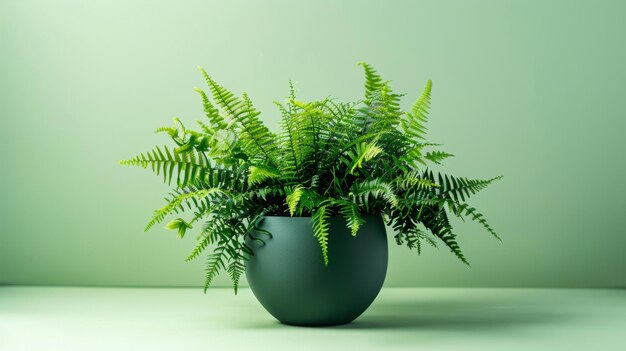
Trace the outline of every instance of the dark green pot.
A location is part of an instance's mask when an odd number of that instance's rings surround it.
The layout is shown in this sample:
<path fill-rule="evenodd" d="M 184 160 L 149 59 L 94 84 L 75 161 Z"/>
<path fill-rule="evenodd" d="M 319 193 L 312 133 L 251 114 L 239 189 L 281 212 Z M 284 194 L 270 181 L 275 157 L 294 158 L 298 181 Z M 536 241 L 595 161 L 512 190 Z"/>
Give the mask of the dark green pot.
<path fill-rule="evenodd" d="M 354 238 L 341 217 L 331 218 L 329 222 L 329 265 L 324 267 L 320 246 L 313 234 L 310 217 L 291 217 L 267 216 L 259 223 L 259 228 L 271 232 L 271 236 L 256 231 L 255 237 L 262 238 L 265 244 L 249 239 L 248 243 L 253 249 L 255 254 L 246 261 L 246 274 L 251 290 L 266 310 L 282 323 L 293 325 L 310 326 L 324 326 L 344 324 L 353 321 L 367 309 L 379 292 L 385 279 L 388 261 L 388 247 L 384 223 L 380 215 L 364 216 L 366 222 Z"/>

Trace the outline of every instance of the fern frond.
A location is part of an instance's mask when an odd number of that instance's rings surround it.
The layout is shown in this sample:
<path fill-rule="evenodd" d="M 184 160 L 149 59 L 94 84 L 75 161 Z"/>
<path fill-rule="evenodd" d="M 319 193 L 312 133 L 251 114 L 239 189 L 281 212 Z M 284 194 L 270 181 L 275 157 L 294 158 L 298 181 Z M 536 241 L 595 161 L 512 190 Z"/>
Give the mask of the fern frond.
<path fill-rule="evenodd" d="M 362 125 L 363 129 L 371 132 L 384 134 L 381 138 L 386 141 L 400 142 L 401 136 L 396 127 L 401 121 L 400 98 L 404 95 L 393 93 L 388 81 L 384 81 L 378 73 L 368 64 L 362 62 L 358 64 L 364 68 L 365 78 L 365 98 L 363 102 L 364 108 L 360 109 L 361 115 L 355 122 Z"/>
<path fill-rule="evenodd" d="M 253 185 L 258 184 L 264 182 L 265 180 L 278 178 L 282 175 L 278 170 L 272 167 L 264 166 L 258 165 L 260 166 L 253 166 L 249 167 L 248 184 Z"/>
<path fill-rule="evenodd" d="M 385 201 L 389 204 L 394 207 L 398 205 L 398 200 L 392 188 L 388 183 L 384 182 L 380 179 L 376 179 L 372 180 L 360 182 L 355 182 L 352 187 L 349 195 L 358 203 L 362 204 L 366 209 L 369 208 L 369 202 L 370 198 L 377 199 L 381 199 Z"/>
<path fill-rule="evenodd" d="M 358 145 L 364 142 L 374 140 L 380 135 L 371 133 L 361 134 L 357 136 L 348 136 L 346 142 L 339 145 L 332 146 L 332 152 L 322 160 L 319 171 L 322 176 L 337 169 L 337 165 L 351 165 L 353 159 L 355 158 L 353 149 Z M 345 158 L 347 154 L 349 158 Z"/>
<path fill-rule="evenodd" d="M 328 222 L 329 216 L 328 209 L 326 205 L 322 205 L 314 212 L 311 218 L 313 229 L 314 235 L 317 239 L 320 245 L 322 254 L 323 261 L 325 266 L 327 266 L 329 261 L 328 254 L 328 234 L 329 226 Z"/>
<path fill-rule="evenodd" d="M 254 109 L 250 100 L 244 92 L 242 99 L 237 98 L 232 92 L 223 87 L 218 84 L 201 68 L 201 72 L 210 88 L 214 99 L 225 111 L 233 121 L 237 123 L 242 129 L 242 134 L 241 138 L 244 144 L 243 146 L 246 153 L 251 159 L 261 154 L 270 162 L 272 166 L 277 167 L 276 150 L 275 137 L 261 121 L 258 117 L 260 113 Z"/>
<path fill-rule="evenodd" d="M 182 154 L 189 153 L 195 150 L 195 147 L 199 140 L 198 141 L 199 137 L 197 134 L 191 134 L 187 140 L 186 141 L 182 141 L 182 144 L 178 147 L 174 149 L 174 153 L 177 154 Z M 192 152 L 191 157 L 195 157 L 195 156 Z"/>
<path fill-rule="evenodd" d="M 205 276 L 204 293 L 206 293 L 211 283 L 214 278 L 218 274 L 220 270 L 225 269 L 225 264 L 224 262 L 226 254 L 226 250 L 224 246 L 218 246 L 214 249 L 213 253 L 207 256 L 207 263 L 205 271 Z"/>
<path fill-rule="evenodd" d="M 452 231 L 452 227 L 449 222 L 445 210 L 438 206 L 434 208 L 429 208 L 421 216 L 420 220 L 426 228 L 430 230 L 431 233 L 442 241 L 461 261 L 467 265 L 469 265 L 469 263 L 464 256 L 456 240 L 456 236 Z"/>
<path fill-rule="evenodd" d="M 177 196 L 172 199 L 163 207 L 155 211 L 154 215 L 145 227 L 144 231 L 147 231 L 156 224 L 162 222 L 166 216 L 173 212 L 182 205 L 185 200 L 192 198 L 196 198 L 201 199 L 210 195 L 215 194 L 228 195 L 228 193 L 222 189 L 218 188 L 211 188 L 209 189 L 205 189 L 183 193 Z"/>
<path fill-rule="evenodd" d="M 472 195 L 485 188 L 493 182 L 502 178 L 502 176 L 498 176 L 490 179 L 469 179 L 462 177 L 456 177 L 439 174 L 437 176 L 439 185 L 441 185 L 439 189 L 441 196 L 448 199 L 454 200 L 455 202 L 464 201 Z M 434 178 L 431 174 L 431 178 L 434 179 Z"/>
<path fill-rule="evenodd" d="M 421 254 L 421 240 L 424 232 L 418 229 L 411 231 L 406 234 L 407 247 L 410 249 L 417 249 L 418 254 Z"/>
<path fill-rule="evenodd" d="M 365 74 L 365 95 L 366 103 L 376 98 L 384 84 L 384 82 L 381 77 L 372 66 L 365 62 L 362 61 L 357 64 L 364 68 L 363 69 Z"/>
<path fill-rule="evenodd" d="M 317 103 L 305 103 L 293 100 L 289 102 L 295 110 L 291 120 L 294 125 L 292 132 L 297 139 L 295 143 L 299 154 L 298 163 L 298 183 L 306 184 L 308 180 L 314 177 L 318 168 L 319 168 L 321 143 L 321 104 Z"/>
<path fill-rule="evenodd" d="M 171 184 L 172 179 L 175 179 L 179 187 L 183 187 L 187 185 L 195 179 L 204 175 L 210 166 L 200 153 L 189 152 L 184 154 L 178 153 L 173 153 L 164 145 L 165 154 L 158 146 L 151 151 L 136 156 L 130 159 L 120 161 L 121 165 L 138 166 L 146 169 L 149 165 L 157 175 L 163 173 L 163 179 L 165 183 Z"/>
<path fill-rule="evenodd" d="M 420 190 L 425 190 L 440 186 L 436 182 L 428 178 L 422 177 L 422 173 L 417 170 L 413 170 L 413 171 L 406 173 L 401 177 L 397 178 L 398 187 L 405 189 Z"/>
<path fill-rule="evenodd" d="M 424 157 L 428 160 L 437 164 L 441 164 L 442 161 L 447 158 L 454 156 L 455 155 L 451 154 L 441 151 L 431 151 L 426 153 Z"/>
<path fill-rule="evenodd" d="M 188 256 L 188 257 L 184 260 L 188 262 L 196 258 L 207 248 L 210 243 L 211 238 L 207 235 L 208 236 L 203 236 L 200 240 L 196 245 L 193 250 Z"/>
<path fill-rule="evenodd" d="M 178 129 L 175 127 L 168 127 L 162 126 L 164 127 L 160 127 L 155 130 L 155 133 L 160 133 L 164 132 L 168 134 L 170 137 L 174 138 L 178 137 Z"/>
<path fill-rule="evenodd" d="M 204 91 L 197 87 L 193 89 L 200 94 L 202 99 L 205 115 L 210 122 L 212 128 L 219 129 L 223 129 L 227 127 L 227 123 L 220 114 L 218 109 L 211 103 L 208 97 Z"/>
<path fill-rule="evenodd" d="M 405 133 L 416 139 L 424 140 L 427 128 L 424 126 L 428 119 L 428 115 L 430 107 L 430 102 L 432 86 L 432 81 L 428 80 L 426 85 L 421 95 L 413 105 L 411 111 L 405 114 L 406 118 L 402 120 L 402 126 Z"/>
<path fill-rule="evenodd" d="M 358 206 L 354 203 L 349 201 L 339 201 L 335 203 L 340 207 L 340 212 L 346 222 L 347 227 L 350 229 L 352 236 L 356 236 L 361 226 L 365 224 L 365 220 L 360 215 Z"/>
<path fill-rule="evenodd" d="M 361 167 L 363 162 L 367 162 L 383 152 L 382 148 L 378 146 L 376 140 L 371 142 L 363 142 L 355 146 L 355 152 L 349 153 L 351 160 L 349 160 L 349 173 L 353 174 L 354 170 Z"/>
<path fill-rule="evenodd" d="M 278 142 L 282 152 L 284 165 L 281 166 L 282 171 L 293 177 L 296 177 L 300 170 L 300 165 L 302 162 L 302 154 L 299 141 L 299 130 L 298 125 L 291 107 L 288 109 L 278 102 L 274 102 L 279 109 L 282 116 L 281 121 L 282 133 L 279 134 Z"/>
<path fill-rule="evenodd" d="M 303 192 L 304 188 L 300 185 L 297 185 L 293 190 L 291 193 L 286 196 L 286 203 L 289 209 L 290 215 L 293 216 L 304 191 Z"/>
<path fill-rule="evenodd" d="M 182 137 L 186 134 L 186 130 L 183 123 L 179 118 L 175 117 L 173 120 L 173 124 L 172 127 L 160 127 L 155 130 L 155 133 L 161 133 L 166 132 L 176 143 L 180 143 Z M 180 127 L 180 133 L 178 132 Z"/>
<path fill-rule="evenodd" d="M 210 126 L 199 120 L 196 120 L 196 122 L 200 127 L 203 132 L 207 135 L 211 135 L 215 132 Z"/>
<path fill-rule="evenodd" d="M 418 228 L 414 229 L 406 233 L 405 237 L 407 244 L 408 249 L 416 249 L 419 255 L 421 254 L 422 246 L 422 241 L 426 241 L 430 245 L 434 247 L 438 247 L 435 241 L 429 234 L 429 233 Z"/>
<path fill-rule="evenodd" d="M 240 279 L 245 269 L 243 262 L 243 257 L 240 253 L 234 257 L 231 257 L 231 261 L 228 265 L 227 269 L 226 269 L 230 277 L 232 282 L 235 295 L 237 294 Z"/>
<path fill-rule="evenodd" d="M 454 213 L 460 217 L 464 215 L 466 216 L 470 216 L 471 219 L 479 223 L 493 236 L 497 239 L 501 241 L 502 240 L 495 231 L 488 223 L 483 214 L 479 212 L 473 207 L 472 207 L 467 204 L 462 204 L 455 209 Z"/>
<path fill-rule="evenodd" d="M 194 249 L 188 256 L 185 260 L 187 262 L 192 260 L 199 256 L 208 246 L 209 244 L 213 243 L 216 237 L 212 227 L 209 221 L 205 226 L 201 233 L 198 237 L 198 242 Z"/>
<path fill-rule="evenodd" d="M 306 188 L 302 188 L 302 193 L 296 209 L 300 209 L 300 212 L 311 213 L 323 202 L 322 197 L 318 192 Z"/>
<path fill-rule="evenodd" d="M 320 131 L 320 147 L 319 151 L 322 156 L 326 155 L 331 151 L 339 148 L 345 150 L 349 149 L 356 136 L 360 131 L 360 128 L 353 122 L 356 115 L 355 107 L 357 103 L 345 103 L 337 102 L 331 99 L 327 99 L 320 103 L 320 108 L 325 111 L 321 116 L 322 120 Z"/>

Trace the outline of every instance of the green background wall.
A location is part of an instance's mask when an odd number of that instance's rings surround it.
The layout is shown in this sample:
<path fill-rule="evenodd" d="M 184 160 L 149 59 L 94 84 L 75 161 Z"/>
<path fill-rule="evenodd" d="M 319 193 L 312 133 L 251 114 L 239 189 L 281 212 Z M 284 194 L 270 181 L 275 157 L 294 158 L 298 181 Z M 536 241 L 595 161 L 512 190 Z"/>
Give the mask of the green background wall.
<path fill-rule="evenodd" d="M 499 244 L 471 222 L 458 227 L 460 240 L 473 266 L 468 270 L 445 249 L 429 250 L 421 256 L 402 247 L 392 247 L 387 284 L 391 286 L 479 286 L 626 287 L 624 158 L 626 118 L 624 114 L 626 2 L 620 1 L 213 1 L 3 1 L 0 5 L 0 170 L 0 284 L 131 285 L 200 285 L 203 262 L 183 263 L 183 259 L 194 244 L 193 236 L 177 241 L 174 233 L 158 228 L 149 234 L 141 231 L 152 210 L 161 206 L 166 187 L 147 171 L 118 166 L 116 161 L 168 141 L 151 131 L 177 116 L 189 122 L 201 117 L 201 104 L 192 88 L 203 84 L 196 65 L 202 65 L 218 80 L 238 93 L 247 90 L 273 128 L 278 118 L 271 101 L 285 97 L 288 79 L 294 79 L 302 99 L 322 98 L 329 94 L 351 100 L 362 95 L 362 73 L 355 63 L 363 59 L 374 65 L 400 91 L 407 93 L 406 107 L 416 98 L 427 78 L 434 79 L 434 98 L 430 131 L 432 140 L 446 144 L 446 150 L 457 155 L 443 169 L 476 178 L 503 174 L 506 178 L 474 199 L 505 240 Z M 229 284 L 223 276 L 218 284 Z"/>

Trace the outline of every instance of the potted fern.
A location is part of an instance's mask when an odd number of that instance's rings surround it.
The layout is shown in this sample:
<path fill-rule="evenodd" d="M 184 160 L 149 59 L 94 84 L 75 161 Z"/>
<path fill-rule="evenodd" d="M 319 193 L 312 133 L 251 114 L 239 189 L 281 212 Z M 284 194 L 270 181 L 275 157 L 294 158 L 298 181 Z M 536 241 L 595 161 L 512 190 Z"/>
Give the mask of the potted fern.
<path fill-rule="evenodd" d="M 351 322 L 367 309 L 381 289 L 387 269 L 387 239 L 384 223 L 391 227 L 396 243 L 421 252 L 423 242 L 434 246 L 441 241 L 464 263 L 468 263 L 455 239 L 449 216 L 466 217 L 481 223 L 492 236 L 499 237 L 478 211 L 465 201 L 498 178 L 477 180 L 434 173 L 428 166 L 438 164 L 452 155 L 435 149 L 438 145 L 427 142 L 425 136 L 431 89 L 430 80 L 410 111 L 403 113 L 399 108 L 400 98 L 370 65 L 360 62 L 365 74 L 365 96 L 361 102 L 340 102 L 331 98 L 306 103 L 295 98 L 293 83 L 286 103 L 276 103 L 281 116 L 281 130 L 277 133 L 270 131 L 259 118 L 259 113 L 245 93 L 239 97 L 217 83 L 201 68 L 211 94 L 196 88 L 202 99 L 206 119 L 197 122 L 200 129 L 191 130 L 176 118 L 173 126 L 156 129 L 169 135 L 175 147 L 162 146 L 120 163 L 127 165 L 149 167 L 173 187 L 165 206 L 156 210 L 146 230 L 173 214 L 188 214 L 185 218 L 175 218 L 166 225 L 182 238 L 189 229 L 199 226 L 198 244 L 186 260 L 191 260 L 208 250 L 204 292 L 221 270 L 230 276 L 236 294 L 241 276 L 245 272 L 252 291 L 264 307 L 282 323 L 300 325 L 334 325 Z"/>

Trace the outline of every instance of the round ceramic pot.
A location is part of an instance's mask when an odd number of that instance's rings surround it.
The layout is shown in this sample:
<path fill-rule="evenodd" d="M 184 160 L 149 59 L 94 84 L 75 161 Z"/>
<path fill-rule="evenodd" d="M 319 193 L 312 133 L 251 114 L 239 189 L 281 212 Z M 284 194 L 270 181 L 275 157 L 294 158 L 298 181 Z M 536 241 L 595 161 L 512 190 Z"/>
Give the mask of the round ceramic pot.
<path fill-rule="evenodd" d="M 248 239 L 247 243 L 255 252 L 246 262 L 246 276 L 250 287 L 256 297 L 268 312 L 281 322 L 286 324 L 305 326 L 324 326 L 344 324 L 353 321 L 367 309 L 380 291 L 385 278 L 388 261 L 388 247 L 384 223 L 380 215 L 364 216 L 366 222 L 360 229 L 356 236 L 352 236 L 343 219 L 338 217 L 330 218 L 329 223 L 328 253 L 329 259 L 328 266 L 324 265 L 320 246 L 313 233 L 310 217 L 292 217 L 266 216 L 257 227 L 272 234 L 257 231 L 254 236 L 264 241 Z"/>

